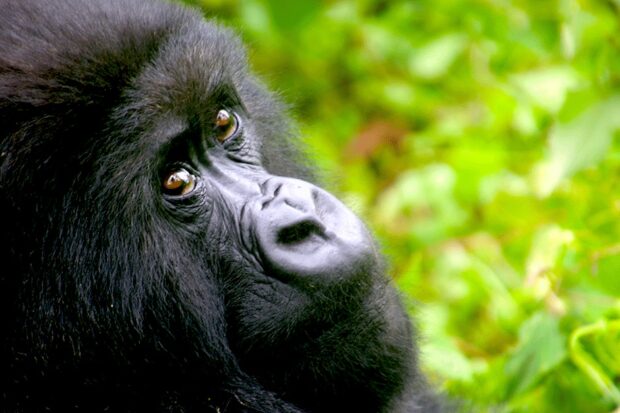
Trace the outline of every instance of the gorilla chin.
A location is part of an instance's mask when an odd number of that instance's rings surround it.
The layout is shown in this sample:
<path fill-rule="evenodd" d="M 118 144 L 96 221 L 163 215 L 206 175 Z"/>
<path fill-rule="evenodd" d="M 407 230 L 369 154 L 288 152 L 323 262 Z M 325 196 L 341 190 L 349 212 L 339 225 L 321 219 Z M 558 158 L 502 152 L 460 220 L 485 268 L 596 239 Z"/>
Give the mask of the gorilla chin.
<path fill-rule="evenodd" d="M 14 413 L 37 412 L 435 412 L 446 411 L 418 369 L 413 331 L 372 237 L 360 219 L 331 194 L 316 186 L 315 170 L 302 153 L 282 106 L 248 70 L 243 47 L 232 33 L 188 8 L 155 0 L 0 0 L 0 212 L 6 217 L 0 247 L 0 329 L 0 411 Z"/>

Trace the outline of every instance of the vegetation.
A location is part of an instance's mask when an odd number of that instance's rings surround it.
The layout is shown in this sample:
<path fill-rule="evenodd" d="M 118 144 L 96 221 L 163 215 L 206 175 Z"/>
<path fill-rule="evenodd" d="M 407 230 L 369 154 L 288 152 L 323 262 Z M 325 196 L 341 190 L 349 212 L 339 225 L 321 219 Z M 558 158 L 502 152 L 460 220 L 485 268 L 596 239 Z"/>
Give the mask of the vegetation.
<path fill-rule="evenodd" d="M 205 14 L 237 28 L 248 45 L 255 70 L 288 101 L 312 152 L 327 172 L 327 184 L 372 224 L 390 258 L 395 280 L 416 305 L 411 307 L 423 333 L 422 356 L 426 371 L 451 395 L 471 402 L 475 412 L 551 412 L 606 413 L 620 410 L 620 141 L 613 138 L 620 125 L 620 0 L 470 0 L 337 0 L 323 1 L 195 0 L 187 2 L 204 8 Z"/>

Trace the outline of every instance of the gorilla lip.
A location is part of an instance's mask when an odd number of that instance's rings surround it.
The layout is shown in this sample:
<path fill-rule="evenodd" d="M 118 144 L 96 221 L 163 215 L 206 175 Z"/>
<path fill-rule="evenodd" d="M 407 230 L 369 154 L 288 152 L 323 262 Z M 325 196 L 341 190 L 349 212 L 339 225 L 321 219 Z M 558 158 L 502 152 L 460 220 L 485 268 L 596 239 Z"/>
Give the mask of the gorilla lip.
<path fill-rule="evenodd" d="M 313 216 L 305 216 L 291 222 L 284 228 L 277 231 L 276 237 L 278 244 L 292 245 L 310 241 L 312 237 L 316 236 L 322 238 L 324 241 L 328 241 L 331 237 L 323 223 Z"/>

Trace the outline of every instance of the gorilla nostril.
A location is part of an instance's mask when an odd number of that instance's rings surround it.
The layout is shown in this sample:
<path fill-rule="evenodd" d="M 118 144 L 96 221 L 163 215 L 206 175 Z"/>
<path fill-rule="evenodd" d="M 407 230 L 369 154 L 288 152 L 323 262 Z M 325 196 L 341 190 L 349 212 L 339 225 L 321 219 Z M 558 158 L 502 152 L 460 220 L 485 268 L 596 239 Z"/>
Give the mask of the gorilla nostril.
<path fill-rule="evenodd" d="M 283 200 L 285 205 L 286 205 L 296 210 L 306 213 L 313 213 L 314 211 L 314 204 L 311 204 L 307 202 L 303 199 L 298 199 L 284 198 Z"/>
<path fill-rule="evenodd" d="M 273 196 L 276 197 L 279 195 L 281 190 L 282 190 L 283 184 L 281 183 L 279 183 L 273 193 Z"/>
<path fill-rule="evenodd" d="M 271 177 L 259 185 L 261 193 L 264 199 L 262 200 L 260 209 L 263 210 L 268 207 L 272 202 L 276 200 L 282 189 L 283 183 L 274 181 Z"/>
<path fill-rule="evenodd" d="M 262 195 L 267 196 L 276 196 L 281 189 L 283 185 L 282 181 L 274 177 L 271 177 L 259 184 L 260 191 Z"/>
<path fill-rule="evenodd" d="M 317 236 L 323 239 L 327 238 L 325 225 L 314 219 L 304 219 L 287 226 L 277 231 L 276 239 L 278 244 L 289 245 L 298 244 L 310 240 L 313 236 Z"/>

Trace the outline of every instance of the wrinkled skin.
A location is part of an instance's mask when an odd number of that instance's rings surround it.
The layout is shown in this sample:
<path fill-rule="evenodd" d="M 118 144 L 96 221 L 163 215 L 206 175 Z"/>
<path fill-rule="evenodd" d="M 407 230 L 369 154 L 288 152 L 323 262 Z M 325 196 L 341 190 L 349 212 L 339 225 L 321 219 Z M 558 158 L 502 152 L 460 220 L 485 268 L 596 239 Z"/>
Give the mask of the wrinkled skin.
<path fill-rule="evenodd" d="M 441 408 L 417 368 L 410 323 L 387 277 L 372 237 L 359 219 L 332 195 L 314 185 L 313 171 L 300 155 L 280 104 L 247 71 L 244 53 L 237 39 L 227 30 L 201 19 L 195 12 L 173 5 L 143 0 L 0 0 L 0 206 L 3 218 L 0 283 L 0 404 L 2 412 L 209 412 L 436 412 Z"/>

